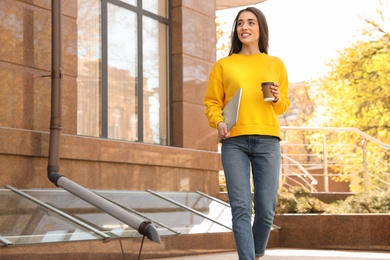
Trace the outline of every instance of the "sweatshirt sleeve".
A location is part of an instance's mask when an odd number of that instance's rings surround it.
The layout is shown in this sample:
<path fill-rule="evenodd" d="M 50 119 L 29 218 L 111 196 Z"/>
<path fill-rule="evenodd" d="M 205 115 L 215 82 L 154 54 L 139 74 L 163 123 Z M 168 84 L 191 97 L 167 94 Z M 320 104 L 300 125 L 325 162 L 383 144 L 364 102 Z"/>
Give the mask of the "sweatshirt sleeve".
<path fill-rule="evenodd" d="M 217 128 L 219 122 L 224 121 L 223 113 L 224 99 L 225 99 L 224 88 L 222 80 L 222 70 L 221 65 L 217 62 L 212 68 L 209 77 L 208 85 L 204 100 L 204 105 L 206 106 L 205 113 L 211 127 Z"/>
<path fill-rule="evenodd" d="M 290 102 L 288 94 L 288 77 L 286 69 L 283 62 L 280 59 L 279 70 L 279 99 L 277 102 L 273 103 L 274 110 L 276 114 L 277 115 L 281 115 L 286 112 L 290 105 Z"/>

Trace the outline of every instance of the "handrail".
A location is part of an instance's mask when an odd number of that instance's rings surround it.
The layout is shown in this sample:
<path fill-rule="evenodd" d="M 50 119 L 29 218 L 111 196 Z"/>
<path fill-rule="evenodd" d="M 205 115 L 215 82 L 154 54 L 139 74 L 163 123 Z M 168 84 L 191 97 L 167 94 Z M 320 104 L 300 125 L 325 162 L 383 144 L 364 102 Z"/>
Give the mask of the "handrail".
<path fill-rule="evenodd" d="M 318 183 L 318 182 L 302 165 L 297 161 L 291 158 L 286 155 L 282 154 L 282 158 L 287 159 L 289 161 L 294 163 L 304 174 L 306 176 L 311 179 L 311 185 L 317 185 Z"/>
<path fill-rule="evenodd" d="M 368 191 L 373 190 L 390 191 L 390 165 L 387 160 L 382 160 L 376 153 L 370 154 L 370 149 L 366 148 L 367 143 L 375 144 L 376 150 L 388 154 L 386 158 L 390 157 L 390 145 L 383 142 L 375 138 L 356 128 L 350 127 L 321 127 L 299 126 L 281 126 L 281 131 L 288 135 L 288 131 L 313 131 L 322 132 L 323 136 L 323 142 L 319 143 L 293 142 L 294 141 L 281 142 L 281 146 L 287 148 L 282 151 L 282 159 L 292 162 L 291 164 L 282 161 L 281 170 L 281 176 L 285 176 L 290 183 L 287 182 L 281 183 L 281 186 L 294 186 L 299 185 L 313 190 L 318 188 L 313 186 L 319 184 L 318 180 L 322 175 L 323 179 L 324 191 L 329 192 L 329 187 L 330 177 L 340 177 L 342 182 L 344 180 L 350 181 L 353 191 L 361 190 Z M 327 134 L 332 134 L 336 132 L 349 132 L 355 134 L 361 138 L 362 142 L 362 147 L 355 143 L 332 143 L 328 144 Z M 328 168 L 337 169 L 340 174 L 328 174 Z M 293 172 L 288 167 L 298 167 L 299 170 L 291 174 L 287 171 Z M 319 170 L 322 169 L 323 173 L 312 173 L 311 170 Z M 309 183 L 306 178 L 301 177 L 308 177 L 313 183 Z M 301 180 L 294 179 L 293 175 L 301 179 Z M 315 146 L 314 152 L 309 150 Z M 360 162 L 356 161 L 359 157 L 360 155 Z M 343 169 L 347 174 L 343 174 Z M 364 183 L 364 187 L 359 185 Z M 294 149 L 289 150 L 290 147 Z"/>
<path fill-rule="evenodd" d="M 350 127 L 316 127 L 296 126 L 280 126 L 281 130 L 313 130 L 320 131 L 318 130 L 327 131 L 347 131 L 354 132 L 375 143 L 379 145 L 388 150 L 390 150 L 390 145 L 386 144 L 375 138 L 360 130 L 356 128 Z"/>
<path fill-rule="evenodd" d="M 304 179 L 303 180 L 306 184 L 310 186 L 310 190 L 311 192 L 315 192 L 316 190 L 315 186 L 318 184 L 318 181 L 314 178 L 312 174 L 307 171 L 302 165 L 302 164 L 295 160 L 284 154 L 281 154 L 282 158 L 288 160 L 288 161 L 293 163 L 303 174 L 300 174 L 294 172 L 294 175 L 298 177 L 301 177 L 301 175 L 305 176 L 303 177 L 308 177 L 311 181 L 310 183 L 308 182 Z M 286 176 L 286 174 L 282 174 L 285 176 Z M 284 165 L 284 164 L 285 163 L 281 164 Z"/>
<path fill-rule="evenodd" d="M 342 171 L 345 166 L 349 175 L 343 175 L 348 178 L 352 178 L 353 183 L 364 183 L 363 191 L 368 191 L 373 189 L 384 190 L 390 190 L 390 181 L 389 183 L 390 173 L 386 169 L 390 168 L 390 164 L 377 158 L 377 155 L 370 154 L 366 147 L 368 141 L 374 144 L 384 152 L 390 151 L 390 146 L 356 128 L 348 127 L 317 127 L 295 126 L 281 126 L 281 130 L 287 134 L 288 131 L 306 131 L 323 132 L 323 144 L 313 143 L 307 143 L 303 141 L 302 143 L 291 142 L 281 143 L 286 147 L 294 147 L 298 146 L 298 153 L 291 153 L 291 150 L 282 152 L 282 157 L 286 159 L 288 157 L 297 162 L 294 166 L 299 168 L 301 173 L 298 177 L 305 176 L 312 176 L 310 177 L 320 176 L 324 176 L 324 186 L 325 192 L 329 192 L 329 182 L 328 167 L 339 167 Z M 333 147 L 330 154 L 327 148 L 327 133 L 331 134 L 334 132 L 349 132 L 358 135 L 362 140 L 362 148 L 353 144 L 344 143 L 340 144 L 330 144 L 329 147 Z M 351 148 L 361 152 L 361 165 L 348 164 L 349 159 L 355 160 L 357 154 L 353 153 L 335 153 L 335 148 L 340 147 L 340 151 L 343 151 L 343 147 L 351 146 Z M 317 159 L 319 159 L 323 170 L 323 174 L 313 174 L 307 175 L 302 169 L 307 170 L 312 164 L 318 165 Z M 307 146 L 313 147 L 317 145 L 322 146 L 323 152 L 311 152 L 307 150 Z M 309 158 L 309 162 L 303 162 L 299 158 Z M 300 146 L 308 152 L 306 153 L 301 150 Z M 363 173 L 363 177 L 358 175 L 359 172 Z M 356 165 L 356 170 L 350 170 Z M 371 174 L 376 171 L 379 175 Z M 307 185 L 307 181 L 303 179 L 305 185 Z M 378 186 L 378 182 L 382 184 L 382 187 Z M 282 172 L 282 175 L 288 175 Z M 309 185 L 311 189 L 314 186 Z M 330 157 L 331 161 L 327 162 Z M 384 178 L 380 176 L 382 174 Z"/>

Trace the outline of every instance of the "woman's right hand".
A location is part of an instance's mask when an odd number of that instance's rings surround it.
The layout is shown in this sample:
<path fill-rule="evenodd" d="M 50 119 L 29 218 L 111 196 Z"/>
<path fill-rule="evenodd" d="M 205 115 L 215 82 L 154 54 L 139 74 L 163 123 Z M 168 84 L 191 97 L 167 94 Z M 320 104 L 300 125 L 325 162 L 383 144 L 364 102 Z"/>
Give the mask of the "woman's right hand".
<path fill-rule="evenodd" d="M 225 122 L 219 122 L 218 125 L 218 137 L 223 140 L 224 139 L 228 138 L 230 136 L 230 132 L 227 130 L 227 126 Z"/>

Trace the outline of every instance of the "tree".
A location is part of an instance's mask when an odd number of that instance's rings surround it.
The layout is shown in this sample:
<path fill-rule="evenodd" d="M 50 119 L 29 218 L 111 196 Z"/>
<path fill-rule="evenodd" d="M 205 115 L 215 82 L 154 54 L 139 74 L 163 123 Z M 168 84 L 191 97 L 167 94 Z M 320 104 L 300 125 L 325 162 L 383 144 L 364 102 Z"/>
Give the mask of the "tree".
<path fill-rule="evenodd" d="M 314 115 L 309 124 L 319 126 L 346 127 L 354 127 L 386 143 L 390 143 L 390 33 L 385 28 L 390 19 L 383 14 L 383 9 L 377 10 L 379 21 L 365 20 L 367 27 L 361 33 L 361 39 L 349 47 L 339 52 L 339 57 L 332 60 L 327 64 L 330 68 L 329 73 L 323 78 L 311 83 L 311 92 L 316 103 Z M 343 158 L 339 158 L 341 154 L 353 154 L 356 158 L 349 158 L 349 165 L 354 165 L 354 160 L 361 160 L 363 153 L 372 157 L 370 163 L 372 167 L 369 173 L 377 179 L 389 179 L 389 152 L 384 151 L 380 146 L 366 145 L 362 151 L 362 140 L 355 136 L 347 135 L 328 136 L 328 143 L 352 142 L 356 145 L 343 147 L 341 151 L 328 151 L 331 160 L 347 160 Z M 356 169 L 338 166 L 334 169 L 342 174 L 339 180 L 347 180 Z M 371 184 L 382 187 L 389 184 L 382 184 L 377 181 L 373 180 Z M 310 140 L 314 141 L 320 137 L 312 135 Z M 361 182 L 354 189 L 361 189 Z M 354 174 L 363 175 L 360 171 Z"/>
<path fill-rule="evenodd" d="M 284 114 L 279 117 L 279 122 L 281 126 L 307 126 L 313 115 L 315 104 L 309 94 L 310 86 L 305 82 L 300 82 L 298 83 L 289 83 L 289 97 L 291 104 L 288 110 Z M 283 140 L 282 147 L 283 153 L 305 165 L 311 164 L 316 159 L 309 155 L 313 153 L 308 145 L 307 135 L 311 132 L 305 131 L 296 131 L 290 130 L 281 132 Z M 298 157 L 297 155 L 302 155 Z"/>
<path fill-rule="evenodd" d="M 226 21 L 224 22 L 222 22 L 220 18 L 217 16 L 215 21 L 216 25 L 216 30 L 217 46 L 217 59 L 227 56 L 230 48 L 230 43 L 229 36 L 230 34 L 223 29 L 223 25 L 226 25 Z"/>
<path fill-rule="evenodd" d="M 331 69 L 328 75 L 312 85 L 312 92 L 316 93 L 315 98 L 317 103 L 316 114 L 321 115 L 322 121 L 317 120 L 316 125 L 333 126 L 355 127 L 387 143 L 390 141 L 390 135 L 388 134 L 390 130 L 390 63 L 390 32 L 386 32 L 376 21 L 366 20 L 368 27 L 362 31 L 362 38 L 367 40 L 359 41 L 347 48 L 339 52 L 339 58 L 329 61 L 328 65 Z"/>

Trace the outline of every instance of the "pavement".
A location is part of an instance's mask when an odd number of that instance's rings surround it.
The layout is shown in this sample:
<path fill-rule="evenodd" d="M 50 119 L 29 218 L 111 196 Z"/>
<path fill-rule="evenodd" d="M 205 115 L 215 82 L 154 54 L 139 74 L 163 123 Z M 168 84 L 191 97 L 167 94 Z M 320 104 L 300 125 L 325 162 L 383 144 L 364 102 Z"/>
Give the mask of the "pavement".
<path fill-rule="evenodd" d="M 334 259 L 343 260 L 369 260 L 390 259 L 390 252 L 388 251 L 384 252 L 380 251 L 354 251 L 332 250 L 316 250 L 294 249 L 267 249 L 265 256 L 260 259 L 263 260 L 336 260 Z M 187 256 L 167 258 L 154 259 L 157 260 L 167 259 L 174 260 L 238 260 L 237 252 L 226 252 L 228 253 L 207 254 L 203 255 Z"/>

